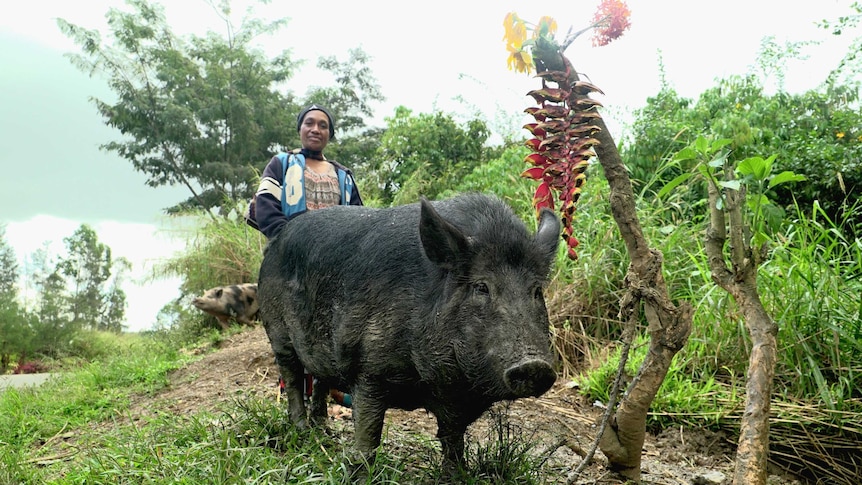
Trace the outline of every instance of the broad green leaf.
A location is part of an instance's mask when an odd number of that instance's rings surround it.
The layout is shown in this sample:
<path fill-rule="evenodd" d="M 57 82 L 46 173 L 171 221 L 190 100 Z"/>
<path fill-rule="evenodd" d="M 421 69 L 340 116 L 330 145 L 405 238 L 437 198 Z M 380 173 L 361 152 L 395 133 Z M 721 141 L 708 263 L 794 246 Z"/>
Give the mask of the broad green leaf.
<path fill-rule="evenodd" d="M 700 153 L 704 154 L 708 154 L 709 146 L 709 142 L 703 135 L 699 135 L 694 144 L 696 150 Z"/>
<path fill-rule="evenodd" d="M 679 161 L 695 159 L 697 158 L 697 153 L 692 147 L 686 147 L 676 153 L 673 158 L 674 161 Z"/>
<path fill-rule="evenodd" d="M 728 153 L 727 152 L 723 152 L 718 154 L 709 162 L 709 166 L 716 168 L 720 168 L 724 166 L 725 162 L 726 162 Z"/>
<path fill-rule="evenodd" d="M 713 141 L 711 148 L 712 151 L 715 152 L 719 151 L 722 148 L 732 143 L 732 139 L 722 138 L 724 139 L 718 139 Z"/>
<path fill-rule="evenodd" d="M 765 181 L 771 171 L 771 162 L 769 162 L 760 157 L 754 156 L 756 157 L 750 157 L 743 160 L 738 164 L 737 169 L 739 173 L 753 177 L 756 181 Z"/>
<path fill-rule="evenodd" d="M 741 185 L 740 181 L 738 180 L 733 180 L 729 181 L 719 181 L 718 183 L 721 187 L 729 189 L 738 191 L 740 189 Z"/>
<path fill-rule="evenodd" d="M 786 215 L 784 209 L 770 202 L 764 203 L 761 208 L 761 214 L 766 224 L 770 229 L 775 230 L 779 228 Z"/>
<path fill-rule="evenodd" d="M 806 180 L 806 177 L 803 175 L 798 175 L 791 171 L 783 171 L 770 179 L 768 184 L 768 188 L 771 188 L 780 184 L 791 182 L 797 182 Z"/>

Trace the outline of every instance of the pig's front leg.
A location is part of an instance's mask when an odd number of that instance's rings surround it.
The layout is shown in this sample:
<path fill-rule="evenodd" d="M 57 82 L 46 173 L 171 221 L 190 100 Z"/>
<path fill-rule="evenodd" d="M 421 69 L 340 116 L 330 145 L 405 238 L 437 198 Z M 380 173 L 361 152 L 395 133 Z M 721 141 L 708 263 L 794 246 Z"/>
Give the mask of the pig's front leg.
<path fill-rule="evenodd" d="M 453 416 L 448 413 L 442 413 L 437 416 L 438 428 L 437 436 L 441 444 L 441 448 L 443 457 L 442 464 L 442 468 L 445 473 L 452 474 L 464 469 L 466 464 L 464 455 L 465 447 L 464 437 L 468 424 L 457 416 Z"/>

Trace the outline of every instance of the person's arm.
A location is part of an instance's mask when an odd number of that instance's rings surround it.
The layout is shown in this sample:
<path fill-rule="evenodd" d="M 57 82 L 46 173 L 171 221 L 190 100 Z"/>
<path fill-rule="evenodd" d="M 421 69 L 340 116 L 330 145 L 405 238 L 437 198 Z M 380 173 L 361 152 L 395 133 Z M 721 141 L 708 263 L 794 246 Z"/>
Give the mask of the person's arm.
<path fill-rule="evenodd" d="M 351 196 L 350 201 L 350 205 L 359 205 L 359 206 L 363 205 L 355 178 L 353 176 L 352 172 L 348 171 L 348 176 L 353 180 Z"/>
<path fill-rule="evenodd" d="M 281 196 L 284 173 L 282 163 L 276 155 L 269 162 L 265 168 L 256 194 L 255 211 L 256 218 L 260 231 L 269 239 L 274 237 L 288 220 L 281 207 Z"/>
<path fill-rule="evenodd" d="M 330 161 L 336 168 L 338 170 L 343 170 L 352 182 L 352 187 L 350 199 L 350 205 L 364 205 L 361 198 L 355 178 L 353 173 L 350 169 L 343 165 L 339 163 L 334 161 Z"/>

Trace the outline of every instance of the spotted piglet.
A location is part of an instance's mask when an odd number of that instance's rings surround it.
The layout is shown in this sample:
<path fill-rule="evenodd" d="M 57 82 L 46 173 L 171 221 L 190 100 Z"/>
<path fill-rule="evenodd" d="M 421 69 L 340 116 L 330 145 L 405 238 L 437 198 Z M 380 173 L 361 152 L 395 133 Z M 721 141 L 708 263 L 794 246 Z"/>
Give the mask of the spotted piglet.
<path fill-rule="evenodd" d="M 199 309 L 211 315 L 215 316 L 223 329 L 228 329 L 231 317 L 240 323 L 251 326 L 258 318 L 258 309 L 257 284 L 251 283 L 240 284 L 216 287 L 208 290 L 202 295 L 193 299 L 193 305 Z"/>

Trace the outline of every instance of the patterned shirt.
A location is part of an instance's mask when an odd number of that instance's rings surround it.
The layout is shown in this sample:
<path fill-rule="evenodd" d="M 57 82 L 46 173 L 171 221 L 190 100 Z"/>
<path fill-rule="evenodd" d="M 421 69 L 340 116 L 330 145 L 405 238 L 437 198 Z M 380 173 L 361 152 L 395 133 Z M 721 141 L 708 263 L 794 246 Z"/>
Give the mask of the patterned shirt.
<path fill-rule="evenodd" d="M 307 167 L 305 169 L 305 178 L 306 206 L 309 211 L 337 205 L 340 203 L 340 194 L 337 175 L 333 166 L 328 163 L 330 170 L 325 174 L 321 174 Z"/>

